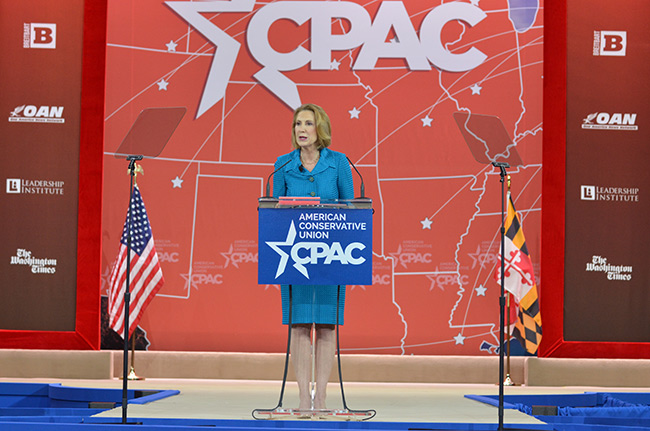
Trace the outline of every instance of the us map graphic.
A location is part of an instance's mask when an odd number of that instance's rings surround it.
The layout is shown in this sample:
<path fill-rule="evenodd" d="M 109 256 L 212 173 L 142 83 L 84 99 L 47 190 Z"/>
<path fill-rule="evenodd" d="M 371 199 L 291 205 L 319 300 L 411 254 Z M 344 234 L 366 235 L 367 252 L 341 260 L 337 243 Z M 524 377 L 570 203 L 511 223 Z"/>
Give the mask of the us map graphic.
<path fill-rule="evenodd" d="M 446 2 L 414 1 L 404 2 L 274 1 L 171 2 L 141 1 L 109 3 L 105 135 L 103 235 L 103 288 L 116 253 L 128 201 L 127 161 L 113 156 L 140 111 L 148 107 L 187 106 L 187 113 L 159 157 L 141 161 L 145 173 L 136 177 L 150 220 L 166 282 L 139 322 L 154 350 L 282 352 L 286 345 L 286 330 L 281 324 L 279 285 L 257 285 L 257 198 L 263 195 L 276 157 L 291 150 L 290 137 L 293 106 L 309 102 L 321 105 L 329 113 L 333 129 L 332 149 L 345 152 L 363 176 L 366 196 L 373 198 L 373 285 L 347 287 L 345 325 L 340 329 L 343 353 L 416 354 L 497 354 L 499 287 L 493 277 L 498 262 L 501 183 L 497 169 L 475 162 L 452 117 L 458 111 L 499 116 L 525 165 L 510 169 L 513 197 L 522 222 L 535 270 L 539 270 L 543 56 L 542 4 L 532 0 Z M 353 170 L 356 194 L 360 180 Z"/>

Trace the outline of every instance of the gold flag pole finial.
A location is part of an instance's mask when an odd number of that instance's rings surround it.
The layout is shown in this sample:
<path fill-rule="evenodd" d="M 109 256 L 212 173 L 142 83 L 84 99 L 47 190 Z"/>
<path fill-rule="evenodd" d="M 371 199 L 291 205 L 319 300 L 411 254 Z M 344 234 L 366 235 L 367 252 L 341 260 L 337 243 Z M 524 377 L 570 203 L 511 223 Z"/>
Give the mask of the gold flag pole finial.
<path fill-rule="evenodd" d="M 135 163 L 135 167 L 133 172 L 134 176 L 134 185 L 137 186 L 137 175 L 140 174 L 144 175 L 144 171 L 142 165 Z M 128 170 L 127 173 L 130 174 L 130 170 Z"/>
<path fill-rule="evenodd" d="M 511 185 L 511 177 L 508 173 L 507 178 L 507 183 L 508 191 L 510 191 Z"/>

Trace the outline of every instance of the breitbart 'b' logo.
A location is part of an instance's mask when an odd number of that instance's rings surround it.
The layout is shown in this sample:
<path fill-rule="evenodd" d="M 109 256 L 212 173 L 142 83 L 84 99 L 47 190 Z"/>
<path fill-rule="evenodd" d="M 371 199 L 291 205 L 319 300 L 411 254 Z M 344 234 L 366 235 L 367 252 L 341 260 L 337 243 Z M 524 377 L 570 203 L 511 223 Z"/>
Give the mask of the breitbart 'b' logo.
<path fill-rule="evenodd" d="M 26 48 L 52 49 L 56 49 L 56 24 L 50 23 L 24 23 L 23 34 L 23 47 Z"/>
<path fill-rule="evenodd" d="M 627 38 L 626 31 L 594 31 L 594 45 L 593 54 L 596 56 L 626 56 Z"/>

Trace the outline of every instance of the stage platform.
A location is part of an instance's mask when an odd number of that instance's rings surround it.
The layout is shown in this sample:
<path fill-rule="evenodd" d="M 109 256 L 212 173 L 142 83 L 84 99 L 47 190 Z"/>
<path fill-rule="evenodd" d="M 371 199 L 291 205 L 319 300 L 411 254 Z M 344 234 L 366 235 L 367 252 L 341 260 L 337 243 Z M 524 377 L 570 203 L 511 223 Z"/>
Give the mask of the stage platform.
<path fill-rule="evenodd" d="M 350 422 L 318 419 L 297 419 L 293 421 L 252 421 L 251 410 L 258 408 L 273 408 L 277 404 L 281 381 L 190 379 L 148 379 L 129 382 L 128 388 L 138 391 L 180 391 L 177 395 L 170 396 L 145 404 L 129 404 L 127 411 L 129 420 L 137 420 L 146 425 L 148 420 L 177 420 L 167 424 L 181 427 L 204 426 L 237 429 L 295 428 L 308 429 L 409 429 L 483 430 L 496 429 L 499 408 L 465 397 L 469 395 L 498 396 L 498 386 L 493 384 L 364 383 L 354 382 L 344 384 L 347 403 L 350 409 L 373 409 L 377 411 L 376 418 L 356 424 Z M 103 388 L 120 390 L 123 382 L 119 379 L 92 380 L 35 378 L 31 379 L 1 378 L 0 382 L 19 383 L 54 383 L 77 388 Z M 602 391 L 601 387 L 544 387 L 510 386 L 505 388 L 505 395 L 577 394 Z M 504 412 L 504 422 L 509 428 L 523 429 L 554 430 L 552 426 L 519 411 L 506 408 Z M 93 416 L 93 423 L 120 423 L 123 410 L 119 406 Z M 328 388 L 328 409 L 342 408 L 339 384 L 331 383 Z M 297 406 L 297 386 L 291 381 L 287 386 L 283 405 L 288 408 Z M 613 392 L 644 392 L 638 388 L 606 388 Z M 13 429 L 22 430 L 18 423 Z M 48 429 L 44 423 L 41 429 Z"/>
<path fill-rule="evenodd" d="M 344 355 L 341 360 L 344 382 L 373 383 L 390 383 L 493 384 L 498 381 L 499 356 L 410 356 L 388 355 Z M 199 379 L 222 380 L 277 381 L 282 379 L 285 355 L 273 353 L 183 352 L 135 351 L 135 368 L 137 373 L 150 379 Z M 529 387 L 544 386 L 612 387 L 650 388 L 650 359 L 579 359 L 520 357 L 512 357 L 510 363 L 510 375 L 515 383 Z M 17 350 L 3 349 L 0 353 L 0 378 L 56 378 L 60 379 L 107 380 L 121 377 L 123 364 L 121 351 L 104 351 Z M 335 382 L 339 378 L 335 366 L 330 381 Z M 293 373 L 290 367 L 289 380 L 293 380 Z"/>

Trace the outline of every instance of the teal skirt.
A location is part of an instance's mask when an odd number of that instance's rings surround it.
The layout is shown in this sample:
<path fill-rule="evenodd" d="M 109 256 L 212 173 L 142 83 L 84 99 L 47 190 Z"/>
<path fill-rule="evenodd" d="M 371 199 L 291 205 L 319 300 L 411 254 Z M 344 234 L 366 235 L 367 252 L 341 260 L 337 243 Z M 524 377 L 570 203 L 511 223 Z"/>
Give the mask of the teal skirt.
<path fill-rule="evenodd" d="M 337 292 L 340 286 L 334 285 L 291 285 L 291 291 L 292 303 L 291 324 L 336 324 L 337 310 Z M 282 314 L 282 324 L 289 324 L 289 285 L 281 285 Z M 339 325 L 344 325 L 345 285 L 341 285 L 338 294 L 338 321 Z"/>

